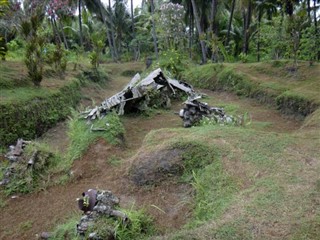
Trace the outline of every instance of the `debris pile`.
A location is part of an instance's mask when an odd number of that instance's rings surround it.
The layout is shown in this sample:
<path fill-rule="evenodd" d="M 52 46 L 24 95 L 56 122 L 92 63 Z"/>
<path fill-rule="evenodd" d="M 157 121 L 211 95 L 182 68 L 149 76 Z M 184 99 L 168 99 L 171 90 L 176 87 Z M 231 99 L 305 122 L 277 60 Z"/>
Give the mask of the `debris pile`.
<path fill-rule="evenodd" d="M 48 165 L 53 154 L 34 147 L 32 151 L 25 151 L 27 145 L 32 145 L 32 141 L 26 141 L 22 139 L 18 139 L 16 145 L 11 145 L 7 154 L 5 154 L 5 158 L 9 161 L 9 166 L 5 169 L 3 174 L 3 178 L 0 182 L 0 186 L 5 186 L 9 184 L 13 178 L 16 184 L 24 184 L 26 188 L 31 189 L 33 184 L 34 184 L 35 178 L 33 177 L 35 173 L 40 172 Z M 23 181 L 17 181 L 21 179 Z"/>
<path fill-rule="evenodd" d="M 77 233 L 81 236 L 88 236 L 88 239 L 114 239 L 114 230 L 111 225 L 107 225 L 103 226 L 103 230 L 104 236 L 99 236 L 99 234 L 94 226 L 101 218 L 106 217 L 111 219 L 114 218 L 120 218 L 123 224 L 129 224 L 130 222 L 126 214 L 120 211 L 115 209 L 119 204 L 120 200 L 109 191 L 105 190 L 98 190 L 90 189 L 87 191 L 82 193 L 82 198 L 77 199 L 79 208 L 80 210 L 84 211 L 84 216 L 81 217 L 80 221 L 77 225 Z"/>
<path fill-rule="evenodd" d="M 101 105 L 87 111 L 83 112 L 86 119 L 91 120 L 104 117 L 109 112 L 112 110 L 116 110 L 119 115 L 137 110 L 145 110 L 147 107 L 152 106 L 152 97 L 155 96 L 157 97 L 156 101 L 158 106 L 170 107 L 170 98 L 178 95 L 178 92 L 182 92 L 190 96 L 196 95 L 196 94 L 192 86 L 184 82 L 169 78 L 164 76 L 163 72 L 159 68 L 149 74 L 146 78 L 142 79 L 139 73 L 136 74 L 129 83 L 125 86 L 123 90 L 109 98 L 105 99 L 101 104 Z"/>
<path fill-rule="evenodd" d="M 159 68 L 149 74 L 146 78 L 142 79 L 140 75 L 136 74 L 123 90 L 109 98 L 105 99 L 101 104 L 101 105 L 82 113 L 86 119 L 90 122 L 95 119 L 101 119 L 112 110 L 116 110 L 119 115 L 130 112 L 139 110 L 142 111 L 155 105 L 162 107 L 170 107 L 171 98 L 176 96 L 182 93 L 188 96 L 188 100 L 184 102 L 185 108 L 181 109 L 179 114 L 184 123 L 184 127 L 190 127 L 200 122 L 204 117 L 209 118 L 217 123 L 230 123 L 236 120 L 231 116 L 226 115 L 222 108 L 208 106 L 208 104 L 197 100 L 201 98 L 201 94 L 196 93 L 191 85 L 187 84 L 187 83 L 166 77 L 160 68 Z"/>
<path fill-rule="evenodd" d="M 197 96 L 193 97 L 189 97 L 187 101 L 184 102 L 185 106 L 185 107 L 180 110 L 179 115 L 182 118 L 183 122 L 185 128 L 190 127 L 194 125 L 199 123 L 204 117 L 211 119 L 217 123 L 231 123 L 235 121 L 234 117 L 230 116 L 229 116 L 225 113 L 223 108 L 213 107 L 210 106 L 206 103 L 198 101 L 201 97 L 202 96 Z"/>

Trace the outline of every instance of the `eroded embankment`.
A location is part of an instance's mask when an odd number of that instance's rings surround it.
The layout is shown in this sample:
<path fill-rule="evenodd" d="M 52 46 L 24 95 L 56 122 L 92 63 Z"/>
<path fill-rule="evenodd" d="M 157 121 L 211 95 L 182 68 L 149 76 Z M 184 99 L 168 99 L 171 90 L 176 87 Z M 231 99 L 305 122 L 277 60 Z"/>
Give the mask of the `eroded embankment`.
<path fill-rule="evenodd" d="M 25 101 L 12 102 L 0 104 L 0 146 L 4 147 L 15 142 L 19 138 L 32 139 L 41 135 L 58 122 L 66 118 L 70 113 L 70 109 L 76 106 L 80 99 L 80 85 L 79 81 L 75 80 L 68 83 L 63 87 L 58 90 L 50 91 L 48 89 L 48 94 Z"/>

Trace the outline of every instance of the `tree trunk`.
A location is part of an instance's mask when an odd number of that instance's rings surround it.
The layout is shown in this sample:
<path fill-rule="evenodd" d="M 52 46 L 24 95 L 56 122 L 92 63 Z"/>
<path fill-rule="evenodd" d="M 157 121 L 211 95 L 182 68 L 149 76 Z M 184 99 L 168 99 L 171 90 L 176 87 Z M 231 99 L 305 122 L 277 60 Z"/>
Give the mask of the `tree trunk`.
<path fill-rule="evenodd" d="M 231 9 L 230 16 L 228 24 L 227 37 L 225 46 L 229 46 L 230 36 L 232 22 L 235 6 L 235 2 L 237 1 L 233 0 L 232 3 Z"/>
<path fill-rule="evenodd" d="M 82 9 L 81 11 L 82 4 L 82 0 L 79 0 L 78 3 L 79 19 L 79 31 L 80 43 L 80 47 L 84 46 L 83 45 L 83 39 L 82 24 Z"/>
<path fill-rule="evenodd" d="M 258 25 L 257 40 L 257 61 L 260 62 L 260 31 L 261 21 L 262 15 L 261 10 L 257 10 L 259 11 L 258 14 Z"/>
<path fill-rule="evenodd" d="M 134 42 L 135 42 L 136 37 L 135 34 L 135 26 L 134 19 L 133 4 L 133 0 L 131 0 L 131 18 L 132 30 L 132 34 Z M 136 62 L 137 58 L 137 46 L 135 45 L 133 47 L 134 55 L 134 59 Z"/>
<path fill-rule="evenodd" d="M 310 0 L 307 0 L 307 9 L 308 19 L 311 25 L 311 20 L 312 22 L 311 17 L 311 11 Z"/>
<path fill-rule="evenodd" d="M 54 18 L 50 20 L 52 20 L 52 22 L 53 30 L 55 34 L 56 40 L 57 42 L 58 40 L 60 45 L 62 42 L 59 32 L 57 26 L 55 19 Z"/>
<path fill-rule="evenodd" d="M 111 25 L 110 26 L 110 31 L 112 43 L 113 48 L 114 52 L 115 59 L 118 60 L 119 58 L 118 52 L 116 44 L 115 37 L 114 29 L 112 25 L 112 19 L 111 15 L 112 13 L 111 2 L 110 0 L 108 1 L 109 3 L 109 21 Z"/>
<path fill-rule="evenodd" d="M 244 9 L 243 12 L 244 30 L 243 28 L 243 48 L 242 52 L 245 54 L 248 54 L 249 46 L 249 29 L 251 21 L 252 9 L 252 7 L 251 0 L 248 3 L 247 9 Z"/>
<path fill-rule="evenodd" d="M 153 0 L 150 0 L 151 9 L 152 21 L 152 33 L 154 46 L 156 57 L 157 60 L 158 58 L 158 54 L 157 39 L 155 28 L 154 13 L 154 4 Z"/>
<path fill-rule="evenodd" d="M 67 40 L 64 32 L 63 25 L 61 20 L 59 20 L 59 24 L 63 39 L 65 48 L 68 49 L 69 49 Z"/>
<path fill-rule="evenodd" d="M 211 3 L 210 20 L 209 28 L 209 32 L 212 33 L 210 37 L 214 38 L 214 37 L 218 35 L 218 28 L 216 20 L 217 9 L 218 5 L 218 0 L 212 0 Z M 218 60 L 218 58 L 216 50 L 212 49 L 211 58 L 211 59 L 213 62 L 217 62 Z"/>
<path fill-rule="evenodd" d="M 317 11 L 316 0 L 313 0 L 314 4 L 314 21 L 315 31 L 316 41 L 316 45 L 320 44 L 319 37 L 319 33 L 317 25 Z M 318 51 L 317 55 L 317 59 L 319 62 L 320 58 L 320 51 Z"/>
<path fill-rule="evenodd" d="M 210 29 L 213 33 L 217 35 L 218 33 L 218 28 L 217 24 L 216 19 L 218 4 L 218 0 L 212 0 L 211 4 L 210 21 Z"/>
<path fill-rule="evenodd" d="M 100 7 L 100 12 L 102 20 L 106 27 L 106 30 L 107 38 L 110 50 L 111 56 L 113 61 L 116 61 L 116 59 L 114 55 L 114 50 L 112 44 L 112 42 L 109 29 L 108 24 L 106 20 L 103 15 L 102 10 Z"/>
<path fill-rule="evenodd" d="M 193 21 L 192 16 L 192 7 L 191 2 L 188 2 L 189 14 L 189 56 L 190 60 L 192 57 L 192 41 L 193 43 L 192 39 L 193 35 L 192 37 L 193 30 L 192 27 L 193 29 L 192 19 Z"/>
<path fill-rule="evenodd" d="M 197 28 L 199 36 L 201 48 L 202 54 L 202 64 L 205 64 L 207 62 L 206 55 L 206 46 L 204 40 L 201 39 L 204 37 L 204 34 L 200 24 L 200 21 L 196 6 L 195 0 L 191 0 L 193 9 L 193 15 L 194 15 Z"/>

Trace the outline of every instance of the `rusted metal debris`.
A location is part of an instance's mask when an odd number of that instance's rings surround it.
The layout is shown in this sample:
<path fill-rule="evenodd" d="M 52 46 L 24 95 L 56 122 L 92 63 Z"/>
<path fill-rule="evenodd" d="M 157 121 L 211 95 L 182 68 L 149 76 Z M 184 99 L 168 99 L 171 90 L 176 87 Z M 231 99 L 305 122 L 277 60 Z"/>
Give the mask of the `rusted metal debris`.
<path fill-rule="evenodd" d="M 101 105 L 87 111 L 83 112 L 85 118 L 89 120 L 93 120 L 105 116 L 108 112 L 112 110 L 116 110 L 119 115 L 123 115 L 125 112 L 125 107 L 131 102 L 137 103 L 137 100 L 148 101 L 148 96 L 150 92 L 155 91 L 166 92 L 168 98 L 173 95 L 176 95 L 177 91 L 181 91 L 185 93 L 189 96 L 197 95 L 196 94 L 192 86 L 184 82 L 169 78 L 170 77 L 165 77 L 163 73 L 160 68 L 159 68 L 149 74 L 146 78 L 142 79 L 141 78 L 140 74 L 137 73 L 132 79 L 124 88 L 123 90 L 109 98 L 105 99 L 101 104 Z"/>
<path fill-rule="evenodd" d="M 110 239 L 105 236 L 101 237 L 95 232 L 87 232 L 90 226 L 93 226 L 100 218 L 104 216 L 112 218 L 116 217 L 121 219 L 123 223 L 128 224 L 130 222 L 126 214 L 120 211 L 115 209 L 119 204 L 120 200 L 110 191 L 104 190 L 100 190 L 90 189 L 87 191 L 82 193 L 82 197 L 77 199 L 79 208 L 80 210 L 84 211 L 85 215 L 81 217 L 80 221 L 77 225 L 77 233 L 81 236 L 88 236 L 88 239 Z M 109 237 L 113 239 L 114 231 L 111 226 L 104 226 L 106 230 L 108 230 Z"/>
<path fill-rule="evenodd" d="M 234 122 L 234 118 L 233 117 L 226 114 L 223 108 L 216 107 L 212 107 L 210 106 L 206 103 L 198 101 L 201 97 L 202 96 L 197 96 L 193 97 L 189 97 L 187 101 L 184 102 L 185 106 L 185 107 L 180 110 L 179 115 L 182 118 L 183 122 L 185 128 L 190 127 L 196 124 L 197 124 L 205 117 L 212 119 L 217 123 L 230 123 Z"/>

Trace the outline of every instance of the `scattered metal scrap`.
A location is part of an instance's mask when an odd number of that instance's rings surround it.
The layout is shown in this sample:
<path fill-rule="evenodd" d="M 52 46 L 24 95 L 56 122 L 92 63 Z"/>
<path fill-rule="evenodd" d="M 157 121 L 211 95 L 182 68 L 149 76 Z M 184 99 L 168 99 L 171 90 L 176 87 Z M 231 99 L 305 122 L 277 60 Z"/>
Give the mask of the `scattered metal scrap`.
<path fill-rule="evenodd" d="M 234 117 L 230 116 L 228 116 L 225 112 L 223 108 L 213 107 L 210 106 L 206 103 L 198 101 L 201 97 L 202 96 L 197 96 L 195 97 L 189 97 L 187 101 L 184 102 L 185 106 L 185 107 L 180 110 L 179 115 L 182 118 L 183 122 L 185 128 L 190 127 L 194 125 L 199 123 L 204 117 L 211 119 L 215 121 L 215 123 L 231 123 L 235 121 Z"/>
<path fill-rule="evenodd" d="M 120 116 L 135 109 L 143 110 L 147 107 L 151 100 L 150 98 L 153 96 L 152 92 L 161 92 L 160 96 L 155 100 L 168 107 L 170 104 L 170 98 L 177 95 L 177 92 L 182 92 L 188 96 L 188 100 L 184 102 L 185 108 L 181 109 L 179 114 L 184 123 L 184 127 L 190 127 L 200 122 L 200 120 L 204 117 L 212 119 L 217 123 L 229 123 L 235 120 L 232 116 L 228 116 L 222 108 L 208 106 L 208 103 L 200 102 L 201 94 L 196 93 L 192 86 L 184 82 L 166 77 L 160 68 L 159 68 L 149 74 L 146 78 L 142 79 L 140 75 L 136 74 L 129 83 L 125 86 L 123 90 L 109 98 L 105 99 L 101 104 L 101 105 L 82 113 L 90 121 L 104 117 L 109 112 L 115 109 Z M 91 130 L 95 130 L 99 131 L 106 130 L 105 128 L 96 129 L 91 126 Z"/>
<path fill-rule="evenodd" d="M 120 211 L 115 209 L 119 204 L 120 200 L 110 191 L 104 190 L 98 190 L 90 189 L 87 191 L 82 193 L 82 198 L 77 198 L 79 209 L 84 211 L 85 215 L 81 217 L 79 224 L 77 224 L 77 233 L 81 236 L 88 236 L 88 239 L 113 239 L 114 234 L 114 230 L 111 225 L 109 226 L 104 226 L 105 230 L 108 230 L 108 236 L 99 236 L 97 232 L 93 231 L 88 233 L 88 231 L 92 230 L 94 225 L 100 218 L 104 216 L 112 218 L 120 218 L 123 224 L 129 224 L 130 222 L 126 214 Z"/>

